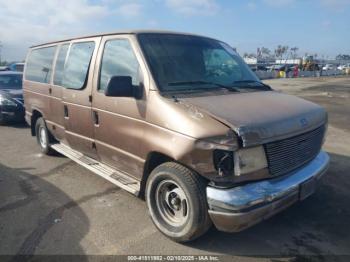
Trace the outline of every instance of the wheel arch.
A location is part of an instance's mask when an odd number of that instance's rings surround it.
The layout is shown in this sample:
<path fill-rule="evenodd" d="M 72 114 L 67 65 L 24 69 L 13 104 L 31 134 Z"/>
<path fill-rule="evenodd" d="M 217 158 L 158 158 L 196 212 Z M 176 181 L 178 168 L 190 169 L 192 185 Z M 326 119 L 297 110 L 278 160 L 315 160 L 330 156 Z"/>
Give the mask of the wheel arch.
<path fill-rule="evenodd" d="M 33 109 L 31 117 L 31 135 L 33 136 L 37 135 L 36 134 L 35 126 L 37 121 L 40 117 L 43 117 L 42 111 L 41 113 L 39 110 L 35 109 Z"/>
<path fill-rule="evenodd" d="M 153 151 L 148 154 L 144 165 L 143 173 L 140 186 L 140 190 L 139 197 L 143 199 L 144 199 L 145 195 L 146 184 L 149 177 L 151 173 L 155 168 L 164 163 L 169 162 L 174 162 L 183 166 L 193 172 L 199 175 L 204 179 L 208 181 L 210 181 L 205 177 L 200 174 L 194 169 L 183 161 L 180 161 L 164 153 Z"/>
<path fill-rule="evenodd" d="M 152 171 L 158 166 L 166 162 L 171 162 L 175 161 L 173 158 L 163 153 L 154 151 L 155 152 L 150 152 L 147 156 L 144 166 L 142 178 L 140 187 L 140 191 L 139 196 L 143 199 L 144 199 L 147 180 Z"/>

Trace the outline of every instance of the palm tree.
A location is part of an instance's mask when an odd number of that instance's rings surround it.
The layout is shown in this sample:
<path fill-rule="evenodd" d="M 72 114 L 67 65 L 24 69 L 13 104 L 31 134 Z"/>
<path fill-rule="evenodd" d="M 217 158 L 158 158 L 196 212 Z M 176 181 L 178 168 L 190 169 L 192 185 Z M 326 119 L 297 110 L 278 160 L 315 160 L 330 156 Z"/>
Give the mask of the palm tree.
<path fill-rule="evenodd" d="M 288 52 L 289 48 L 290 47 L 286 46 L 278 45 L 276 49 L 274 51 L 276 57 L 282 59 L 283 56 Z"/>
<path fill-rule="evenodd" d="M 297 47 L 294 47 L 290 48 L 290 50 L 292 54 L 292 58 L 295 59 L 297 58 L 297 51 L 300 49 Z"/>

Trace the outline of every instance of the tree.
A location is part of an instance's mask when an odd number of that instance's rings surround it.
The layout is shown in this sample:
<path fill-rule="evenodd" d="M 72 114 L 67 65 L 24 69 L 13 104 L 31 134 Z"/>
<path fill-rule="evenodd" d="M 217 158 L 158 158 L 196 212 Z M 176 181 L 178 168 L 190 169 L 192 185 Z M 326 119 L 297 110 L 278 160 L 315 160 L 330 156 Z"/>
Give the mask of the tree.
<path fill-rule="evenodd" d="M 274 51 L 275 57 L 278 58 L 282 59 L 284 55 L 288 52 L 289 48 L 290 47 L 286 46 L 278 45 L 276 49 Z"/>
<path fill-rule="evenodd" d="M 256 54 L 252 53 L 248 53 L 246 51 L 243 55 L 244 58 L 256 58 Z"/>
<path fill-rule="evenodd" d="M 350 55 L 344 54 L 340 54 L 336 56 L 336 60 L 350 60 Z"/>
<path fill-rule="evenodd" d="M 269 49 L 265 47 L 260 47 L 262 48 L 258 48 L 258 57 L 263 58 L 269 58 L 271 54 L 271 53 L 270 49 Z"/>
<path fill-rule="evenodd" d="M 292 58 L 295 59 L 297 58 L 297 51 L 300 49 L 297 47 L 294 47 L 290 48 Z"/>

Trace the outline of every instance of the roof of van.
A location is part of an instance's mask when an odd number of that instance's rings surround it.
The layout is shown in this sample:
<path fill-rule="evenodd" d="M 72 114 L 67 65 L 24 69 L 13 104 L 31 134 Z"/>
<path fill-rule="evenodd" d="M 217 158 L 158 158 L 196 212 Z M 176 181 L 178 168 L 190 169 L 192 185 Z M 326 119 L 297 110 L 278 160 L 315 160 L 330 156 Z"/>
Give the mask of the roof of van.
<path fill-rule="evenodd" d="M 52 44 L 69 41 L 74 40 L 87 38 L 91 37 L 95 37 L 111 35 L 128 34 L 137 34 L 146 33 L 153 34 L 151 33 L 164 34 L 171 34 L 188 35 L 201 36 L 199 35 L 190 33 L 162 30 L 130 30 L 128 31 L 121 31 L 105 33 L 101 33 L 97 34 L 87 35 L 76 37 L 69 38 L 61 40 L 56 41 L 52 41 L 36 45 L 31 46 L 30 48 L 32 48 L 47 45 Z M 202 36 L 205 37 L 207 36 Z M 209 38 L 211 37 L 206 37 Z"/>

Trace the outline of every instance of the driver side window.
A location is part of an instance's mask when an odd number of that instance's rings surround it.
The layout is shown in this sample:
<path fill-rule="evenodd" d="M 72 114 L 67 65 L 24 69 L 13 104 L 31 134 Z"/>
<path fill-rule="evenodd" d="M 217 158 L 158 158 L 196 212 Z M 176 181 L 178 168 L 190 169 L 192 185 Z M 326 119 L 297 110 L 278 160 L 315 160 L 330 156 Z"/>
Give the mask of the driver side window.
<path fill-rule="evenodd" d="M 132 79 L 132 84 L 135 86 L 139 85 L 140 81 L 140 74 L 139 76 L 140 69 L 139 65 L 130 43 L 127 39 L 117 39 L 113 40 L 106 41 L 103 53 L 99 78 L 99 91 L 104 91 L 107 87 L 109 81 L 111 77 L 116 76 L 130 76 Z"/>

